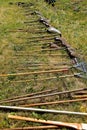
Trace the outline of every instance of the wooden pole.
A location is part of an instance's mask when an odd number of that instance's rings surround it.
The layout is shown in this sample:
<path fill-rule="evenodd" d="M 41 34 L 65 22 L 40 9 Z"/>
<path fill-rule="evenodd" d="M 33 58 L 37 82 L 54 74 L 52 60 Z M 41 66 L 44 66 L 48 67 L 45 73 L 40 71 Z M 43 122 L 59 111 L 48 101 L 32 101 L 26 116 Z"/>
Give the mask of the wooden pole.
<path fill-rule="evenodd" d="M 37 39 L 44 38 L 48 37 L 47 38 L 49 37 L 53 37 L 53 39 L 56 35 L 57 37 L 57 34 L 54 34 L 50 35 L 42 35 L 35 37 L 37 36 L 29 37 L 27 39 L 31 40 L 29 39 L 36 39 L 39 38 Z M 27 37 L 20 37 L 22 38 L 26 38 Z M 18 38 L 20 38 L 19 36 Z"/>
<path fill-rule="evenodd" d="M 44 97 L 47 97 L 57 95 L 65 94 L 69 93 L 73 93 L 77 91 L 81 91 L 84 90 L 84 88 L 82 88 L 78 90 L 73 90 L 61 92 L 57 92 L 46 94 L 41 95 L 37 95 L 29 97 L 23 97 L 25 98 L 21 97 L 23 98 L 11 99 L 13 100 L 0 101 L 0 105 L 2 103 L 8 103 L 21 101 L 33 99 Z M 85 89 L 85 90 L 86 90 L 87 89 Z"/>
<path fill-rule="evenodd" d="M 20 71 L 24 70 L 22 71 L 29 71 L 27 70 L 33 71 L 31 70 L 37 71 L 35 70 L 40 71 L 42 71 L 43 69 L 43 67 L 41 66 L 39 67 L 24 67 L 16 68 L 16 70 L 22 70 Z M 67 68 L 67 66 L 61 67 L 56 67 L 58 66 L 54 67 L 48 66 L 50 67 L 44 66 L 44 71 L 45 70 L 47 70 L 51 69 L 49 70 L 54 69 L 64 69 L 64 67 Z"/>
<path fill-rule="evenodd" d="M 46 129 L 59 129 L 59 127 L 54 125 L 47 125 L 49 126 L 45 125 L 47 126 L 38 126 L 30 127 L 26 127 L 14 128 L 5 128 L 1 130 L 36 130 L 41 129 L 39 130 Z"/>
<path fill-rule="evenodd" d="M 12 83 L 21 83 L 34 81 L 34 79 L 29 79 L 27 80 L 21 80 L 9 81 Z M 42 81 L 46 80 L 57 79 L 57 77 L 52 77 L 48 78 L 38 79 L 35 79 L 35 81 Z"/>
<path fill-rule="evenodd" d="M 87 94 L 85 95 L 80 95 L 76 96 L 76 95 L 72 97 L 77 98 L 87 98 Z"/>
<path fill-rule="evenodd" d="M 42 98 L 43 97 L 47 97 L 51 96 L 51 97 L 55 95 L 59 95 L 64 94 L 73 93 L 74 92 L 83 90 L 84 89 L 81 89 L 77 90 L 73 90 L 69 91 L 57 92 L 46 94 L 37 95 L 33 96 L 27 97 L 18 98 L 9 100 L 0 101 L 0 104 L 5 103 L 17 102 L 22 101 L 33 99 Z"/>
<path fill-rule="evenodd" d="M 46 93 L 44 94 L 51 92 L 59 90 L 57 89 L 50 89 L 52 90 L 47 90 L 34 93 L 28 94 L 23 95 L 10 98 L 2 100 L 0 101 L 3 102 L 4 101 L 16 99 L 25 97 L 29 97 L 41 94 Z"/>
<path fill-rule="evenodd" d="M 68 123 L 55 121 L 45 120 L 38 119 L 34 118 L 24 117 L 20 116 L 8 115 L 8 118 L 17 120 L 28 121 L 40 123 L 51 125 L 61 126 L 62 127 L 73 128 L 77 130 L 82 130 L 82 128 L 81 124 L 75 123 Z"/>
<path fill-rule="evenodd" d="M 41 54 L 32 54 L 31 52 L 27 54 L 27 53 L 16 54 L 16 56 L 29 56 L 40 57 L 40 56 L 43 57 L 41 56 L 46 57 L 44 56 L 48 57 L 46 56 L 53 56 L 51 57 L 57 56 L 61 56 L 68 57 L 68 55 L 64 54 L 43 54 L 45 55 Z M 14 57 L 17 58 L 18 58 L 18 57 Z M 21 57 L 19 57 L 19 58 L 20 58 Z"/>
<path fill-rule="evenodd" d="M 75 75 L 79 73 L 75 73 L 75 74 L 68 75 L 64 75 L 57 77 L 52 77 L 39 79 L 36 79 L 36 81 L 40 81 L 49 80 L 56 79 L 59 78 L 57 79 L 62 78 L 66 78 L 70 77 L 68 78 L 72 77 L 71 78 L 75 76 Z M 21 80 L 9 81 L 12 83 L 21 83 L 34 81 L 34 79 L 28 79 L 26 80 Z"/>
<path fill-rule="evenodd" d="M 60 104 L 69 103 L 78 102 L 87 101 L 87 98 L 83 98 L 81 99 L 68 100 L 65 100 L 61 101 L 51 102 L 39 103 L 32 104 L 22 105 L 24 107 L 28 107 L 41 106 L 49 105 Z"/>
<path fill-rule="evenodd" d="M 17 54 L 15 54 L 15 56 L 22 56 L 25 55 L 26 56 L 26 55 L 29 55 L 35 53 L 35 52 L 44 52 L 44 51 L 58 51 L 58 50 L 64 50 L 65 48 L 62 47 L 59 47 L 59 48 L 54 48 L 54 49 L 52 48 L 52 49 L 39 49 L 39 50 L 33 50 L 33 51 L 29 51 L 28 54 L 25 54 L 25 53 L 27 53 L 26 51 L 24 54 L 23 53 L 22 51 L 19 51 L 19 52 L 17 51 Z M 36 54 L 36 56 L 40 54 Z M 19 54 L 18 54 L 19 53 Z M 46 55 L 46 54 L 45 54 Z M 58 54 L 57 55 L 58 55 Z M 62 55 L 62 54 L 61 54 Z M 44 55 L 43 56 L 44 56 Z"/>
<path fill-rule="evenodd" d="M 63 69 L 55 70 L 44 71 L 40 71 L 34 72 L 36 71 L 32 72 L 28 72 L 22 73 L 18 73 L 6 74 L 0 74 L 0 77 L 4 77 L 13 76 L 25 76 L 35 74 L 39 74 L 52 73 L 64 72 L 69 70 L 69 68 L 65 69 L 67 68 Z"/>

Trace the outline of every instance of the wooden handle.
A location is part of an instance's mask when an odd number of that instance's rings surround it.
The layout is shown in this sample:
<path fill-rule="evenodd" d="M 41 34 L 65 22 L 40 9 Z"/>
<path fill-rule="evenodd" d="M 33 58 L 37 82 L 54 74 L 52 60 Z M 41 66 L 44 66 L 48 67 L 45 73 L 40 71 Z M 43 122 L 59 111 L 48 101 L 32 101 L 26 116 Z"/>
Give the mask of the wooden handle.
<path fill-rule="evenodd" d="M 78 129 L 82 129 L 80 124 L 74 123 L 67 123 L 54 121 L 47 120 L 43 120 L 34 118 L 24 117 L 11 115 L 8 115 L 8 118 L 13 119 L 25 121 L 29 121 L 34 122 L 41 123 L 45 124 L 58 126 L 70 128 L 74 128 L 78 130 Z"/>
<path fill-rule="evenodd" d="M 58 126 L 50 125 L 46 126 L 48 125 L 44 126 L 38 126 L 30 127 L 18 128 L 5 128 L 2 130 L 36 130 L 41 129 L 39 130 L 46 129 L 55 129 L 53 128 L 58 129 L 59 127 Z"/>
<path fill-rule="evenodd" d="M 58 104 L 69 103 L 78 102 L 87 101 L 87 98 L 81 98 L 83 99 L 79 99 L 69 100 L 65 100 L 52 102 L 39 103 L 31 104 L 21 105 L 24 107 L 29 107 L 40 106 L 49 105 Z"/>
<path fill-rule="evenodd" d="M 4 77 L 13 76 L 22 76 L 27 75 L 38 74 L 51 73 L 63 72 L 64 70 L 64 72 L 69 70 L 69 68 L 65 68 L 65 69 L 54 70 L 44 71 L 32 72 L 19 73 L 7 74 L 0 74 L 0 77 Z"/>

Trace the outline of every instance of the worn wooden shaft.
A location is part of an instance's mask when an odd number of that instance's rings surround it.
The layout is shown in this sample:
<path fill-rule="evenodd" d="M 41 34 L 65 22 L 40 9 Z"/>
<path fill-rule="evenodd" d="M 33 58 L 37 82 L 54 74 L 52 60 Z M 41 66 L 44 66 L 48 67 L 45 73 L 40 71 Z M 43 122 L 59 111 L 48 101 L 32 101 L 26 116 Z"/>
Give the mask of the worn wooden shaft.
<path fill-rule="evenodd" d="M 47 40 L 53 40 L 55 38 L 50 37 L 52 38 L 45 38 L 39 39 L 35 39 L 31 41 L 28 42 L 35 42 Z"/>
<path fill-rule="evenodd" d="M 29 104 L 21 105 L 24 107 L 28 107 L 41 106 L 49 105 L 60 104 L 69 103 L 78 102 L 87 101 L 87 98 L 82 98 L 84 99 L 78 99 L 70 100 L 66 100 L 53 102 L 49 102 L 41 103 Z"/>
<path fill-rule="evenodd" d="M 54 34 L 50 35 L 43 35 L 39 36 L 35 37 L 37 36 L 29 37 L 26 39 L 35 39 L 40 38 L 38 39 L 42 38 L 46 38 L 47 36 L 47 38 L 51 37 L 55 38 L 53 37 L 57 36 L 57 34 Z M 23 38 L 22 36 L 21 38 Z M 26 38 L 26 37 L 25 36 L 25 38 Z"/>
<path fill-rule="evenodd" d="M 27 67 L 17 68 L 15 69 L 20 71 L 21 70 L 27 71 L 26 70 L 28 71 L 29 70 L 35 70 L 33 71 L 37 70 L 42 71 L 43 69 L 41 66 L 39 67 Z M 65 67 L 49 67 L 49 68 L 45 66 L 44 69 L 44 70 L 55 69 L 63 69 Z M 66 67 L 67 69 L 67 66 Z"/>
<path fill-rule="evenodd" d="M 62 127 L 73 128 L 77 130 L 81 130 L 82 128 L 81 124 L 75 123 L 71 123 L 61 122 L 48 120 L 43 120 L 34 118 L 24 117 L 20 116 L 8 115 L 8 118 L 17 120 L 28 121 L 40 123 L 51 125 L 61 126 Z"/>
<path fill-rule="evenodd" d="M 52 64 L 48 63 L 38 63 L 32 62 L 34 63 L 31 62 L 27 62 L 29 63 L 25 63 L 25 66 L 27 64 L 29 66 L 47 66 L 45 65 L 49 66 Z M 58 66 L 66 66 L 64 65 L 70 66 L 75 65 L 71 62 L 65 62 L 57 61 L 60 63 L 55 63 L 51 65 Z"/>
<path fill-rule="evenodd" d="M 39 79 L 31 79 L 23 80 L 19 80 L 9 81 L 12 83 L 21 83 L 34 81 L 42 81 L 55 79 L 64 78 L 69 78 L 67 77 L 71 78 L 75 76 L 76 75 L 73 74 L 69 75 L 64 75 L 56 77 L 43 78 Z M 77 72 L 77 74 L 78 74 L 78 73 Z"/>
<path fill-rule="evenodd" d="M 25 27 L 24 29 L 22 28 L 18 28 L 17 31 L 35 31 L 33 30 L 37 31 L 41 31 L 46 30 L 44 26 L 42 27 L 44 28 L 40 28 L 40 26 L 37 28 L 33 27 L 34 24 L 29 27 Z M 16 31 L 15 29 L 14 31 Z M 41 25 L 42 25 L 42 24 L 41 23 Z M 37 27 L 37 26 L 36 25 L 36 27 Z"/>
<path fill-rule="evenodd" d="M 33 26 L 39 27 L 43 26 L 41 27 L 46 28 L 45 24 L 39 23 L 40 22 L 36 23 L 32 23 L 34 24 L 30 23 L 23 23 L 26 25 L 31 27 L 31 26 L 35 27 Z"/>
<path fill-rule="evenodd" d="M 51 64 L 47 62 L 46 63 L 42 63 L 32 62 L 28 62 L 23 65 L 27 65 L 26 64 L 29 66 L 47 66 L 45 65 L 49 66 L 51 65 Z M 57 61 L 60 63 L 56 63 L 52 64 L 52 65 L 57 66 L 66 66 L 64 65 L 70 66 L 75 65 L 71 62 L 65 62 Z"/>
<path fill-rule="evenodd" d="M 33 27 L 34 29 L 34 26 L 37 30 L 38 28 L 41 29 L 46 28 L 45 25 L 39 24 L 35 25 L 37 24 L 31 24 L 27 23 L 26 25 L 25 23 L 26 27 L 28 27 L 32 28 Z M 27 39 L 27 38 L 26 37 L 26 39 Z"/>
<path fill-rule="evenodd" d="M 28 72 L 22 73 L 18 73 L 6 74 L 0 74 L 0 77 L 4 77 L 13 76 L 24 76 L 36 74 L 42 74 L 49 73 L 53 73 L 64 72 L 69 70 L 69 68 L 65 68 L 65 69 L 54 70 L 44 71 L 40 71 L 34 72 L 36 71 L 32 72 Z"/>
<path fill-rule="evenodd" d="M 48 40 L 50 41 L 42 41 L 34 42 L 36 41 L 32 42 L 32 45 L 30 41 L 27 41 L 23 43 L 23 42 L 20 43 L 16 42 L 16 44 L 20 45 L 18 44 L 22 45 L 35 46 L 35 45 L 40 46 L 40 45 L 49 44 L 49 42 L 53 42 L 53 40 Z M 62 46 L 62 48 L 63 48 L 63 47 Z"/>
<path fill-rule="evenodd" d="M 51 34 L 53 35 L 45 35 L 39 36 L 35 37 L 37 36 L 33 37 L 35 36 L 29 37 L 22 37 L 20 36 L 15 38 L 18 38 L 25 39 L 23 38 L 28 39 L 30 40 L 31 38 L 31 40 L 35 39 L 39 39 L 39 40 L 43 38 L 52 38 L 53 36 L 53 38 L 58 35 L 54 34 L 56 35 Z"/>
<path fill-rule="evenodd" d="M 24 51 L 17 51 L 17 54 L 15 54 L 16 56 L 23 56 L 23 55 L 27 55 L 31 53 L 31 54 L 35 52 L 40 52 L 43 51 L 44 52 L 44 51 L 57 51 L 57 50 L 64 50 L 65 48 L 59 47 L 59 48 L 52 48 L 52 49 L 50 48 L 50 49 L 39 49 L 39 50 L 33 50 L 28 52 L 28 54 L 27 54 L 27 52 L 24 52 Z M 38 54 L 36 54 L 36 57 Z M 44 57 L 44 54 L 43 54 Z M 20 53 L 18 54 L 18 53 Z M 24 53 L 24 54 L 23 54 Z M 26 54 L 25 54 L 26 53 Z M 62 55 L 62 54 L 61 54 Z"/>
<path fill-rule="evenodd" d="M 80 95 L 76 96 L 76 95 L 72 97 L 77 98 L 87 98 L 87 95 Z"/>
<path fill-rule="evenodd" d="M 51 77 L 49 78 L 37 79 L 32 79 L 22 80 L 18 80 L 10 81 L 10 83 L 21 83 L 34 81 L 42 81 L 46 80 L 57 79 L 57 77 Z"/>
<path fill-rule="evenodd" d="M 17 96 L 10 98 L 2 100 L 1 101 L 11 100 L 21 98 L 25 97 L 29 97 L 41 94 L 45 93 L 54 92 L 52 91 L 57 91 L 59 89 L 50 89 L 52 90 L 47 90 L 34 93 L 22 95 L 21 96 Z"/>
<path fill-rule="evenodd" d="M 27 53 L 23 52 L 24 53 L 19 52 L 22 54 L 16 54 L 16 56 L 31 56 L 40 57 L 41 56 L 42 57 L 53 56 L 51 57 L 57 56 L 61 56 L 68 57 L 68 55 L 64 54 L 34 54 L 27 52 L 29 53 L 25 52 Z M 16 58 L 18 57 L 14 57 Z"/>
<path fill-rule="evenodd" d="M 51 125 L 47 125 L 45 126 L 39 126 L 29 127 L 25 127 L 13 128 L 5 128 L 1 130 L 36 130 L 41 129 L 39 130 L 46 129 L 59 129 L 59 126 Z"/>
<path fill-rule="evenodd" d="M 82 89 L 73 90 L 60 92 L 56 92 L 47 94 L 39 95 L 28 97 L 21 98 L 9 100 L 4 101 L 0 101 L 0 105 L 2 103 L 8 103 L 22 101 L 32 99 L 40 98 L 43 97 L 47 97 L 51 96 L 64 94 L 73 93 L 77 91 L 81 91 L 85 89 L 86 91 L 86 88 L 80 88 Z"/>
<path fill-rule="evenodd" d="M 15 52 L 17 53 L 13 55 L 15 56 L 30 56 L 34 57 L 32 56 L 37 57 L 46 57 L 46 56 L 53 57 L 57 56 L 57 57 L 61 56 L 63 58 L 61 59 L 68 57 L 68 55 L 66 54 L 61 55 L 63 54 L 46 54 L 44 55 L 45 54 L 41 53 L 41 51 L 45 52 L 43 51 L 52 51 L 63 50 L 60 48 L 58 49 L 54 50 L 56 49 L 47 49 L 43 50 L 39 51 L 41 50 L 36 50 L 30 51 L 27 53 L 19 52 Z M 35 54 L 37 55 L 31 53 L 36 53 L 34 52 L 40 52 L 41 54 Z M 15 57 L 17 58 L 19 57 L 17 57 Z M 23 57 L 20 57 L 21 58 Z M 58 61 L 58 60 L 57 59 L 57 61 Z"/>
<path fill-rule="evenodd" d="M 39 20 L 38 18 L 37 20 L 36 20 L 24 21 L 24 23 L 33 23 L 36 22 L 34 23 L 39 22 Z"/>
<path fill-rule="evenodd" d="M 15 32 L 13 33 L 18 32 L 25 33 L 23 32 L 34 33 L 46 33 L 48 31 L 44 30 L 40 30 L 42 31 L 38 30 L 31 31 L 29 30 L 13 30 L 8 32 Z"/>

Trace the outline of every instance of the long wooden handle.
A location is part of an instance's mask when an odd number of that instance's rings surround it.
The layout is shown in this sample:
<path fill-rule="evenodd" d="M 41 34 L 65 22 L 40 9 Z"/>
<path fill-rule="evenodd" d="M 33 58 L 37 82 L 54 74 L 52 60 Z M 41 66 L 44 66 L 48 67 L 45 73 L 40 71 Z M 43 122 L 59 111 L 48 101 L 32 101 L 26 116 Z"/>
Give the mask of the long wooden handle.
<path fill-rule="evenodd" d="M 24 107 L 31 107 L 38 106 L 49 105 L 58 104 L 69 103 L 78 102 L 87 101 L 87 98 L 81 98 L 83 99 L 79 99 L 69 100 L 65 100 L 52 102 L 39 103 L 31 104 L 21 105 Z"/>
<path fill-rule="evenodd" d="M 32 95 L 29 97 L 29 95 L 25 96 L 25 97 L 20 97 L 20 96 L 18 98 L 15 97 L 15 98 L 12 99 L 2 100 L 2 101 L 0 101 L 0 105 L 1 103 L 11 103 L 11 102 L 18 102 L 19 101 L 29 100 L 29 99 L 36 99 L 36 98 L 41 98 L 41 97 L 48 97 L 48 96 L 61 95 L 61 94 L 65 94 L 65 93 L 68 94 L 68 93 L 73 93 L 77 91 L 87 90 L 85 88 L 77 89 L 77 90 L 63 91 L 63 92 L 55 92 L 48 94 L 45 93 L 45 94 L 42 94 L 42 93 L 36 93 L 40 95 Z M 70 101 L 72 101 L 70 100 Z M 40 94 L 41 94 L 41 95 Z M 55 104 L 55 103 L 54 103 Z M 45 105 L 45 104 L 44 104 Z M 48 105 L 49 105 L 49 104 Z"/>
<path fill-rule="evenodd" d="M 19 96 L 16 96 L 14 97 L 1 100 L 0 99 L 0 103 L 4 101 L 12 100 L 21 98 L 34 96 L 37 95 L 46 93 L 44 94 L 46 94 L 50 92 L 54 92 L 59 90 L 57 89 L 48 89 L 48 90 L 36 92 L 35 93 L 31 93 Z"/>
<path fill-rule="evenodd" d="M 55 129 L 53 128 L 58 129 L 60 127 L 53 125 L 47 125 L 45 126 L 38 126 L 30 127 L 26 127 L 20 128 L 22 127 L 18 128 L 5 128 L 2 130 L 36 130 L 41 129 L 39 130 L 46 129 Z"/>
<path fill-rule="evenodd" d="M 66 68 L 64 69 L 55 70 L 43 71 L 31 72 L 19 73 L 6 74 L 0 74 L 0 77 L 4 77 L 13 76 L 23 76 L 27 75 L 38 74 L 51 73 L 64 72 L 69 70 L 69 68 Z"/>
<path fill-rule="evenodd" d="M 83 98 L 87 98 L 87 94 L 85 95 L 80 95 L 76 96 L 76 95 L 72 97 L 82 99 Z"/>
<path fill-rule="evenodd" d="M 77 130 L 78 130 L 82 129 L 80 124 L 74 123 L 69 123 L 59 122 L 53 121 L 47 120 L 49 121 L 45 120 L 37 119 L 26 117 L 16 116 L 12 115 L 8 115 L 8 118 L 13 119 L 19 120 L 28 121 L 40 123 L 51 125 L 60 126 L 62 127 L 73 128 Z"/>

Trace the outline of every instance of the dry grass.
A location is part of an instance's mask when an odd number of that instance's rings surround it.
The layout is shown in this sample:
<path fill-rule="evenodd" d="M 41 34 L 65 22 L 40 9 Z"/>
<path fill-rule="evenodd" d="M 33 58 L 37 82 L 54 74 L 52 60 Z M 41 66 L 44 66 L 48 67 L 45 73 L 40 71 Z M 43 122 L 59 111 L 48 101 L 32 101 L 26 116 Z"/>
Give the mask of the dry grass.
<path fill-rule="evenodd" d="M 8 31 L 15 30 L 18 28 L 26 28 L 26 27 L 23 23 L 26 19 L 26 21 L 32 18 L 30 17 L 28 18 L 23 15 L 24 14 L 24 10 L 20 8 L 19 8 L 15 5 L 9 5 L 8 2 L 12 1 L 10 0 L 6 1 L 4 0 L 1 2 L 0 0 L 0 60 L 1 65 L 0 68 L 0 72 L 3 73 L 9 73 L 36 71 L 42 69 L 42 70 L 46 70 L 47 69 L 45 68 L 49 66 L 43 66 L 42 68 L 38 67 L 32 67 L 28 68 L 27 66 L 29 62 L 33 63 L 35 62 L 47 64 L 48 62 L 50 65 L 49 70 L 50 68 L 55 66 L 53 64 L 59 63 L 63 61 L 71 62 L 69 61 L 71 60 L 65 57 L 50 57 L 52 56 L 45 57 L 44 54 L 49 54 L 49 52 L 38 52 L 38 53 L 42 55 L 40 57 L 34 56 L 22 56 L 18 57 L 14 55 L 19 51 L 20 54 L 23 50 L 25 54 L 30 52 L 34 53 L 35 49 L 34 45 L 27 45 L 29 41 L 30 40 L 26 40 L 27 37 L 32 37 L 33 34 L 28 33 L 10 32 Z M 82 59 L 86 59 L 84 55 L 87 55 L 87 43 L 86 36 L 87 38 L 86 27 L 87 20 L 86 17 L 87 12 L 86 8 L 87 2 L 80 0 L 76 0 L 72 1 L 68 0 L 60 0 L 57 2 L 55 7 L 50 6 L 44 2 L 44 0 L 39 1 L 32 0 L 32 4 L 33 2 L 35 6 L 31 9 L 34 10 L 34 7 L 43 14 L 46 18 L 50 19 L 50 23 L 61 31 L 64 38 L 68 41 L 70 45 L 76 49 Z M 74 78 L 57 79 L 48 81 L 33 81 L 30 79 L 39 79 L 46 78 L 54 76 L 59 76 L 56 74 L 43 74 L 39 75 L 34 75 L 19 77 L 13 77 L 1 78 L 0 81 L 0 98 L 1 100 L 7 98 L 28 93 L 36 92 L 48 89 L 58 88 L 58 91 L 68 90 L 76 88 L 86 87 L 87 85 L 86 81 L 82 79 Z M 67 122 L 82 122 L 87 123 L 87 119 L 84 117 L 76 117 L 63 115 L 43 114 L 35 113 L 19 112 L 16 114 L 21 115 L 28 116 L 32 117 L 45 119 L 49 119 Z M 7 117 L 8 113 L 15 114 L 17 113 L 15 112 L 6 112 L 1 111 L 0 114 L 0 128 L 4 128 L 9 127 L 13 128 L 17 127 L 22 126 L 34 125 L 34 123 L 27 122 L 13 121 L 8 119 Z M 86 106 L 87 102 L 82 102 L 84 103 L 75 103 L 63 105 L 42 106 L 41 108 L 53 109 L 64 110 L 76 111 L 87 112 Z M 27 101 L 26 103 L 34 102 L 47 101 L 53 101 L 54 99 L 58 100 L 58 96 L 54 98 L 48 98 L 44 99 L 42 98 L 37 100 L 31 101 Z M 20 83 L 13 83 L 9 81 L 16 81 L 21 80 L 31 80 L 30 82 Z M 66 54 L 62 51 L 58 52 L 58 51 L 53 53 L 58 54 Z M 65 72 L 65 74 L 71 74 L 71 72 L 76 70 L 70 70 L 69 72 Z M 41 45 L 39 47 L 36 42 L 37 51 L 41 48 Z M 12 103 L 8 105 L 18 105 L 18 103 Z M 34 36 L 41 36 L 41 34 L 34 34 Z M 16 68 L 24 68 L 22 67 L 26 68 L 24 70 L 18 69 Z M 38 44 L 42 44 L 41 42 L 38 42 Z M 31 0 L 27 0 L 25 1 L 30 1 L 31 3 Z M 35 27 L 31 27 L 32 30 Z M 16 0 L 13 2 L 17 1 L 19 0 Z M 17 38 L 17 37 L 21 37 L 21 38 Z M 22 37 L 25 37 L 25 39 L 23 38 Z"/>

